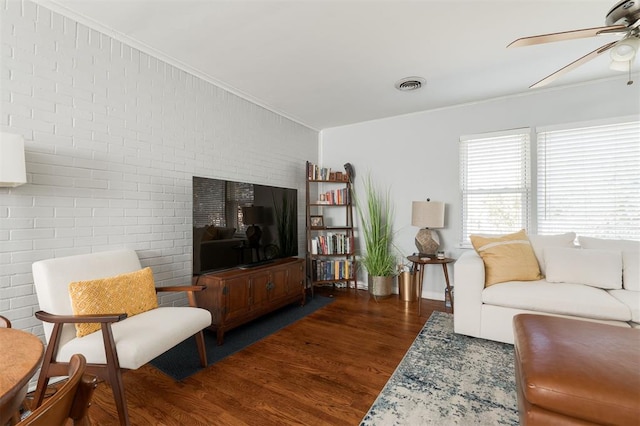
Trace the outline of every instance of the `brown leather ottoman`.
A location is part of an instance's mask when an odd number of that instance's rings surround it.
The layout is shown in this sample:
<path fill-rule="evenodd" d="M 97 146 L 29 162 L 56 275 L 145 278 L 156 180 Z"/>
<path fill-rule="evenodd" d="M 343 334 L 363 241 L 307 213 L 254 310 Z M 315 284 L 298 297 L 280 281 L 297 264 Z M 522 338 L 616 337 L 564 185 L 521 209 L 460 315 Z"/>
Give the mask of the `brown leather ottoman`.
<path fill-rule="evenodd" d="M 640 425 L 640 330 L 584 321 L 542 315 L 521 314 L 514 316 L 515 358 L 516 380 L 520 421 L 521 425 L 589 425 L 596 424 L 619 425 Z"/>

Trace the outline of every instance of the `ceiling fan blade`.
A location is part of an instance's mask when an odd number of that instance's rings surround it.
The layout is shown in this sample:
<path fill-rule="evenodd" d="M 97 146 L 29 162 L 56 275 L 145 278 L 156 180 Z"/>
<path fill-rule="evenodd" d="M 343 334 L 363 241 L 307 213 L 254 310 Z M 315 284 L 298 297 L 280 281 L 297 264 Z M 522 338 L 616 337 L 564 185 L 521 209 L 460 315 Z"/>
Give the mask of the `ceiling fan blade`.
<path fill-rule="evenodd" d="M 613 41 L 615 42 L 608 43 L 580 58 L 553 73 L 541 80 L 530 86 L 530 88 L 534 88 L 541 87 L 548 84 L 562 75 L 568 72 L 593 59 L 608 50 L 612 48 L 618 41 Z"/>
<path fill-rule="evenodd" d="M 608 26 L 589 28 L 569 31 L 546 34 L 520 38 L 514 41 L 507 46 L 507 48 L 514 47 L 528 46 L 533 45 L 573 39 L 592 37 L 601 34 L 620 32 L 625 32 L 629 29 L 623 25 L 611 25 L 613 26 Z"/>

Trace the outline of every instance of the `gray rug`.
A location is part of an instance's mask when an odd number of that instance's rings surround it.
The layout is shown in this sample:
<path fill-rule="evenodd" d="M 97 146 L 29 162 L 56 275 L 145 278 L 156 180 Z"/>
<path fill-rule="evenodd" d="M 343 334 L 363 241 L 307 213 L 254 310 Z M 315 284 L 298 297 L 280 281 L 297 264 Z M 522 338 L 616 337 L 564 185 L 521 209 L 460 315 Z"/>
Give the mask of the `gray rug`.
<path fill-rule="evenodd" d="M 513 346 L 506 344 L 460 335 L 453 333 L 453 314 L 434 312 L 418 335 L 401 362 L 362 421 L 361 425 L 387 426 L 392 425 L 518 425 L 517 400 L 515 386 Z"/>

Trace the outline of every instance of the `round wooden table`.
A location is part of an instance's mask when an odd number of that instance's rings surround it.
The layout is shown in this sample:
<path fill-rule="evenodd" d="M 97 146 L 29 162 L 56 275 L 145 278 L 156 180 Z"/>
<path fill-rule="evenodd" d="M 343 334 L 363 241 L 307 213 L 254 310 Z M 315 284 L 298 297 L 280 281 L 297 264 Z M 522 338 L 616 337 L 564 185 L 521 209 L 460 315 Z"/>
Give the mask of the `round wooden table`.
<path fill-rule="evenodd" d="M 37 336 L 21 330 L 10 328 L 0 328 L 0 425 L 6 425 L 18 411 L 26 395 L 29 381 L 39 366 L 43 357 L 44 349 L 43 343 Z"/>
<path fill-rule="evenodd" d="M 442 264 L 447 290 L 448 291 L 451 303 L 451 308 L 453 313 L 453 295 L 449 280 L 447 265 L 456 261 L 452 258 L 437 259 L 436 257 L 421 256 L 413 255 L 406 258 L 413 263 L 415 269 L 418 275 L 418 293 L 419 297 L 418 302 L 418 317 L 420 314 L 420 305 L 421 307 L 420 299 L 422 296 L 422 292 L 424 273 L 424 265 L 433 264 Z M 445 298 L 445 304 L 446 302 L 446 296 Z"/>

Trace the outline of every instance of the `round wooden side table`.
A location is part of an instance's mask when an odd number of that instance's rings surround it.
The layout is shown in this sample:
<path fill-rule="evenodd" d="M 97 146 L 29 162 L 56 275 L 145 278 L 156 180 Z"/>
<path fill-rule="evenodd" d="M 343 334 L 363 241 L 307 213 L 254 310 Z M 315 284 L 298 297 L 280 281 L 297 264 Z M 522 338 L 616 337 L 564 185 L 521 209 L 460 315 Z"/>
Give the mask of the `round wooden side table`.
<path fill-rule="evenodd" d="M 26 395 L 29 381 L 39 366 L 43 357 L 44 347 L 40 339 L 32 334 L 18 329 L 8 328 L 0 328 L 0 370 L 3 374 L 0 374 L 0 425 L 6 425 L 18 411 Z"/>
<path fill-rule="evenodd" d="M 416 270 L 418 277 L 418 294 L 419 298 L 418 302 L 418 317 L 421 313 L 421 305 L 420 300 L 422 296 L 422 292 L 424 272 L 424 265 L 437 264 L 442 265 L 447 289 L 451 303 L 451 312 L 453 313 L 454 306 L 452 289 L 450 284 L 447 265 L 456 261 L 452 258 L 438 259 L 435 257 L 413 255 L 406 258 L 413 263 L 414 269 Z M 446 296 L 445 298 L 445 304 L 446 302 Z"/>

